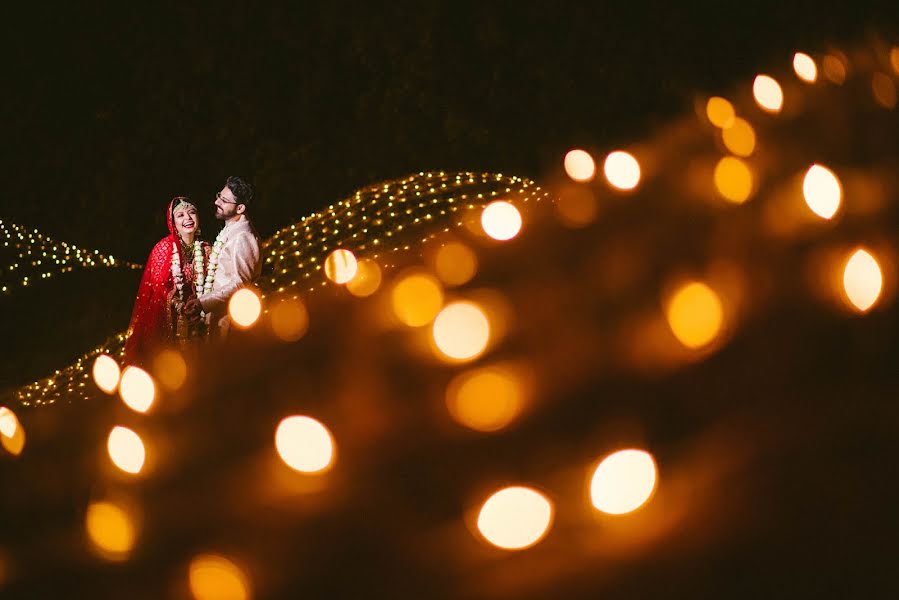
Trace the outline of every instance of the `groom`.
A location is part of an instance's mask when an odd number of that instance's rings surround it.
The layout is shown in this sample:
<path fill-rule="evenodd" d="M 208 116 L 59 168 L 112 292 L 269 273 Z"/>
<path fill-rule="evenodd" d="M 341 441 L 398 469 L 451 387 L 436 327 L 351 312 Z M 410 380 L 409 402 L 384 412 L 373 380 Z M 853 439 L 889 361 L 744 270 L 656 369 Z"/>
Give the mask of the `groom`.
<path fill-rule="evenodd" d="M 197 297 L 190 298 L 184 305 L 184 312 L 190 317 L 198 318 L 201 309 L 210 316 L 210 328 L 222 335 L 226 334 L 230 324 L 227 307 L 230 296 L 239 288 L 254 281 L 260 275 L 261 269 L 258 237 L 247 216 L 247 208 L 253 197 L 253 187 L 238 176 L 227 177 L 226 183 L 215 199 L 215 217 L 226 222 L 216 241 L 210 261 L 210 272 L 212 269 L 216 247 L 220 246 L 215 271 L 208 276 L 213 278 L 211 289 Z"/>

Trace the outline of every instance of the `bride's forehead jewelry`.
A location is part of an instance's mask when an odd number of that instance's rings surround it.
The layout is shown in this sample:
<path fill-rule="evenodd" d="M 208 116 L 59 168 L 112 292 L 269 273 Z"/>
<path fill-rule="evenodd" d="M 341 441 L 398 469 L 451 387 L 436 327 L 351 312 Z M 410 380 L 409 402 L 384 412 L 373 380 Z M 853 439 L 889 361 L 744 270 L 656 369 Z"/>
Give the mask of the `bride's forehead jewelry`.
<path fill-rule="evenodd" d="M 185 197 L 180 197 L 175 199 L 172 210 L 173 216 L 177 210 L 185 210 L 191 208 L 196 211 L 196 206 Z"/>

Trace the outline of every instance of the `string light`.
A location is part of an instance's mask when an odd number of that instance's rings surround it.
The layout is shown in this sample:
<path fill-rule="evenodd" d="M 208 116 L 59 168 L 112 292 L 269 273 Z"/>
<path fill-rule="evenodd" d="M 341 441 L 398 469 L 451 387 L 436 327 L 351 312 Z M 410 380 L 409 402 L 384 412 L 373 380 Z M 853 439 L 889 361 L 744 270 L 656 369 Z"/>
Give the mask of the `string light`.
<path fill-rule="evenodd" d="M 632 512 L 647 502 L 656 488 L 657 468 L 654 460 L 650 454 L 642 450 L 628 449 L 614 452 L 603 459 L 596 468 L 590 481 L 590 495 L 593 506 L 604 513 L 619 515 Z"/>
<path fill-rule="evenodd" d="M 533 546 L 545 536 L 553 520 L 553 508 L 551 503 L 543 494 L 529 487 L 513 486 L 498 491 L 489 497 L 481 507 L 477 521 L 477 528 L 487 541 L 500 548 L 507 550 L 521 550 Z"/>

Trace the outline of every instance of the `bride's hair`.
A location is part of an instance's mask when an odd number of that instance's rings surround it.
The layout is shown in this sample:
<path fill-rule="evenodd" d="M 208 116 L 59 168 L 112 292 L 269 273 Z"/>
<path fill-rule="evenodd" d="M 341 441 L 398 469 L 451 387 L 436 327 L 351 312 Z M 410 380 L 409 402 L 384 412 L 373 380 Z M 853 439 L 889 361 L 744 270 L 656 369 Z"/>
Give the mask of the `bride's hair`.
<path fill-rule="evenodd" d="M 253 186 L 239 177 L 235 176 L 229 176 L 226 181 L 226 187 L 228 187 L 234 195 L 238 204 L 248 205 L 252 199 L 254 194 Z"/>

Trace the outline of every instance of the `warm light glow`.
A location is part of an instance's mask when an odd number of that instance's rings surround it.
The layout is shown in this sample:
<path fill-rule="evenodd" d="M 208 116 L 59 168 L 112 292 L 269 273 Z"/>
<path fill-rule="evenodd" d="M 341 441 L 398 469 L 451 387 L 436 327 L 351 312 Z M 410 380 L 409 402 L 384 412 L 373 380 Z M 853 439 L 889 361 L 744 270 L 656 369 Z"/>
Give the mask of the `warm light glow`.
<path fill-rule="evenodd" d="M 842 195 L 842 188 L 839 180 L 833 172 L 824 166 L 816 164 L 809 168 L 804 178 L 803 185 L 803 193 L 806 203 L 814 213 L 826 219 L 831 219 L 835 214 L 840 206 Z"/>
<path fill-rule="evenodd" d="M 121 398 L 128 407 L 137 412 L 144 413 L 152 406 L 155 396 L 155 386 L 153 381 L 149 374 L 141 368 L 133 366 L 129 366 L 123 371 L 119 390 Z"/>
<path fill-rule="evenodd" d="M 122 508 L 110 502 L 98 502 L 90 505 L 87 510 L 86 519 L 86 528 L 89 538 L 101 555 L 112 560 L 120 560 L 126 558 L 133 548 L 136 540 L 136 529 L 128 513 Z"/>
<path fill-rule="evenodd" d="M 525 384 L 519 373 L 511 368 L 497 365 L 470 370 L 455 377 L 448 386 L 446 394 L 446 403 L 450 414 L 458 423 L 475 430 L 487 432 L 497 431 L 505 427 L 521 414 L 524 406 L 526 393 Z"/>
<path fill-rule="evenodd" d="M 864 313 L 871 309 L 879 299 L 883 284 L 883 278 L 881 269 L 876 259 L 867 251 L 863 249 L 857 249 L 851 256 L 846 263 L 843 274 L 843 284 L 846 295 L 854 307 L 859 311 Z"/>
<path fill-rule="evenodd" d="M 781 88 L 777 81 L 769 76 L 765 75 L 758 75 L 755 79 L 753 85 L 753 95 L 757 104 L 765 111 L 771 113 L 779 113 L 783 105 L 783 93 Z"/>
<path fill-rule="evenodd" d="M 591 501 L 594 507 L 605 513 L 617 515 L 632 512 L 647 502 L 655 489 L 657 480 L 657 470 L 655 462 L 650 454 L 642 450 L 628 449 L 615 452 L 603 459 L 594 471 L 590 485 Z"/>
<path fill-rule="evenodd" d="M 381 269 L 376 261 L 369 259 L 360 259 L 357 264 L 357 270 L 355 275 L 346 285 L 347 290 L 353 295 L 357 297 L 367 297 L 374 293 L 380 286 L 382 279 Z"/>
<path fill-rule="evenodd" d="M 504 241 L 509 240 L 517 236 L 521 229 L 522 225 L 522 218 L 520 213 L 516 207 L 510 203 L 505 201 L 495 201 L 486 206 L 483 211 L 481 217 L 481 222 L 484 232 L 493 239 Z"/>
<path fill-rule="evenodd" d="M 640 181 L 641 175 L 640 165 L 634 156 L 624 151 L 614 151 L 607 156 L 604 162 L 604 173 L 607 180 L 614 188 L 621 190 L 631 190 L 637 187 Z"/>
<path fill-rule="evenodd" d="M 842 60 L 838 57 L 833 55 L 826 55 L 822 61 L 822 66 L 824 73 L 828 80 L 838 85 L 843 84 L 846 78 L 847 72 L 846 66 Z"/>
<path fill-rule="evenodd" d="M 435 255 L 434 264 L 436 274 L 446 285 L 455 286 L 466 284 L 477 272 L 477 258 L 474 252 L 466 245 L 458 242 L 451 242 L 442 246 Z"/>
<path fill-rule="evenodd" d="M 750 196 L 753 189 L 753 177 L 748 165 L 743 161 L 737 158 L 728 156 L 720 159 L 714 170 L 714 180 L 716 188 L 725 199 L 735 203 L 744 203 Z"/>
<path fill-rule="evenodd" d="M 579 149 L 575 149 L 568 152 L 564 159 L 564 168 L 569 177 L 576 182 L 587 182 L 592 180 L 595 176 L 595 163 L 591 155 L 586 151 Z"/>
<path fill-rule="evenodd" d="M 276 430 L 275 443 L 277 451 L 283 461 L 290 467 L 295 470 L 306 473 L 313 473 L 325 470 L 332 464 L 334 453 L 334 445 L 332 437 L 328 429 L 320 422 L 310 417 L 304 416 L 293 416 L 283 419 Z"/>
<path fill-rule="evenodd" d="M 680 342 L 689 348 L 696 349 L 709 344 L 718 334 L 722 326 L 723 318 L 723 311 L 720 299 L 714 291 L 705 284 L 698 282 L 691 282 L 678 289 L 670 301 L 667 308 L 667 320 L 674 334 Z"/>
<path fill-rule="evenodd" d="M 6 407 L 0 407 L 0 435 L 11 439 L 14 436 L 17 429 L 19 427 L 18 420 L 14 413 Z"/>
<path fill-rule="evenodd" d="M 455 302 L 446 306 L 435 318 L 432 332 L 434 341 L 438 349 L 449 358 L 457 360 L 469 360 L 478 356 L 484 351 L 489 340 L 490 329 L 488 320 L 483 310 L 475 304 L 470 302 Z"/>
<path fill-rule="evenodd" d="M 272 306 L 270 313 L 270 323 L 275 336 L 286 342 L 298 341 L 304 335 L 308 327 L 308 313 L 303 303 L 297 299 L 283 299 Z"/>
<path fill-rule="evenodd" d="M 443 302 L 443 291 L 441 285 L 433 276 L 426 274 L 412 274 L 404 277 L 395 285 L 392 291 L 392 305 L 397 318 L 406 325 L 413 327 L 423 326 L 432 321 L 439 311 Z"/>
<path fill-rule="evenodd" d="M 897 106 L 897 93 L 896 86 L 891 77 L 883 73 L 877 72 L 872 77 L 872 91 L 875 101 L 884 108 L 892 110 Z"/>
<path fill-rule="evenodd" d="M 115 426 L 109 435 L 107 446 L 109 455 L 114 464 L 123 471 L 133 474 L 139 473 L 144 465 L 145 457 L 145 449 L 141 438 L 133 430 L 120 426 Z"/>
<path fill-rule="evenodd" d="M 735 155 L 742 157 L 748 157 L 755 151 L 756 138 L 755 133 L 751 125 L 745 120 L 740 118 L 736 118 L 731 126 L 722 130 L 722 139 L 725 146 L 729 151 Z"/>
<path fill-rule="evenodd" d="M 170 349 L 166 349 L 159 353 L 154 360 L 153 367 L 153 371 L 156 378 L 163 386 L 170 391 L 175 391 L 181 388 L 187 377 L 187 365 L 184 359 L 178 351 Z"/>
<path fill-rule="evenodd" d="M 814 83 L 817 79 L 817 67 L 813 59 L 808 54 L 798 52 L 794 54 L 793 63 L 793 69 L 797 76 L 802 80 L 808 83 Z"/>
<path fill-rule="evenodd" d="M 213 555 L 199 555 L 192 560 L 189 567 L 189 584 L 190 590 L 195 600 L 248 600 L 251 596 L 249 581 L 241 569 L 229 560 L 221 556 Z"/>
<path fill-rule="evenodd" d="M 357 262 L 356 258 L 351 251 L 344 249 L 339 249 L 332 252 L 327 258 L 325 262 L 325 275 L 332 281 L 338 284 L 344 284 L 353 279 L 357 271 Z"/>
<path fill-rule="evenodd" d="M 25 433 L 24 429 L 13 411 L 5 407 L 0 407 L 0 443 L 6 451 L 15 456 L 20 455 L 24 447 L 25 441 Z"/>
<path fill-rule="evenodd" d="M 553 516 L 553 507 L 549 500 L 542 494 L 531 488 L 517 486 L 505 488 L 495 493 L 486 500 L 481 509 L 477 521 L 477 528 L 487 541 L 500 548 L 510 550 L 521 550 L 534 545 L 544 537 L 550 527 Z"/>
<path fill-rule="evenodd" d="M 892 47 L 890 53 L 890 62 L 893 69 L 896 74 L 899 74 L 899 47 Z"/>
<path fill-rule="evenodd" d="M 594 221 L 598 212 L 598 204 L 593 190 L 586 186 L 576 186 L 572 185 L 564 188 L 560 191 L 555 206 L 557 215 L 562 223 L 568 227 L 577 228 L 585 227 Z"/>
<path fill-rule="evenodd" d="M 114 392 L 119 382 L 120 370 L 118 363 L 111 357 L 105 354 L 101 354 L 95 359 L 92 370 L 92 376 L 97 386 L 103 391 L 110 394 Z"/>
<path fill-rule="evenodd" d="M 733 107 L 730 102 L 723 98 L 719 97 L 711 97 L 708 101 L 706 107 L 706 115 L 710 122 L 715 126 L 721 128 L 725 128 L 731 126 L 735 118 L 735 112 Z"/>
<path fill-rule="evenodd" d="M 248 328 L 255 324 L 261 314 L 262 308 L 262 304 L 258 295 L 250 289 L 246 288 L 242 288 L 234 293 L 231 297 L 228 306 L 231 321 L 241 328 Z"/>

